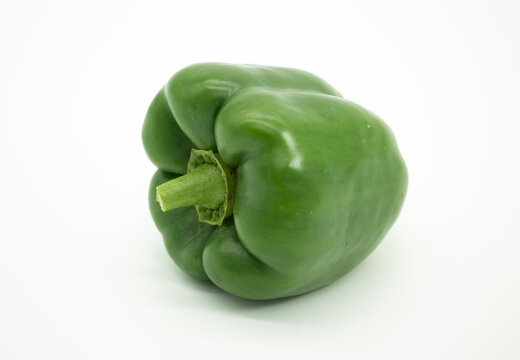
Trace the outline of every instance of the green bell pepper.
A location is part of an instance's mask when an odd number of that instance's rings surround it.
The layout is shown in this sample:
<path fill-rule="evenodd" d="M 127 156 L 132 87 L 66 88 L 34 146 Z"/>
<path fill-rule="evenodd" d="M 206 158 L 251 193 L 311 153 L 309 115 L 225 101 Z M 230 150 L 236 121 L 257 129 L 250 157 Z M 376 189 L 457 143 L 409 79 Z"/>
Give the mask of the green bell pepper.
<path fill-rule="evenodd" d="M 154 222 L 162 234 L 169 254 L 176 264 L 189 275 L 211 282 L 230 293 L 247 299 L 271 299 L 301 294 L 331 283 L 355 267 L 377 246 L 398 217 L 407 189 L 407 171 L 390 128 L 373 113 L 345 99 L 326 82 L 309 73 L 294 69 L 260 66 L 207 63 L 189 66 L 175 74 L 154 98 L 146 115 L 142 135 L 144 146 L 150 159 L 158 168 L 151 181 L 149 203 Z"/>

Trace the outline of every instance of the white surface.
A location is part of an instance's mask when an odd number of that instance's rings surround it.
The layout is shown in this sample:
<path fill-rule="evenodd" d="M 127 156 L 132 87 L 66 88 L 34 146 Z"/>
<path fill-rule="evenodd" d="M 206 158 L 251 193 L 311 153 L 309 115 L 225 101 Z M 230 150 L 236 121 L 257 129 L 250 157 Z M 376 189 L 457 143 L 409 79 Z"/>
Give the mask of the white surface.
<path fill-rule="evenodd" d="M 162 1 L 3 1 L 0 9 L 0 359 L 81 359 L 264 358 L 425 359 L 520 359 L 520 318 L 519 149 L 520 95 L 520 6 L 517 0 L 462 1 L 388 1 L 296 2 Z M 139 137 L 144 114 L 156 91 L 174 72 L 191 63 L 206 61 L 265 64 L 302 68 L 325 78 L 348 98 L 378 113 L 394 130 L 410 172 L 409 194 L 400 218 L 379 248 L 357 269 L 327 288 L 293 299 L 258 304 L 236 299 L 214 288 L 189 279 L 169 260 L 147 210 L 146 191 L 154 168 L 145 155 Z"/>

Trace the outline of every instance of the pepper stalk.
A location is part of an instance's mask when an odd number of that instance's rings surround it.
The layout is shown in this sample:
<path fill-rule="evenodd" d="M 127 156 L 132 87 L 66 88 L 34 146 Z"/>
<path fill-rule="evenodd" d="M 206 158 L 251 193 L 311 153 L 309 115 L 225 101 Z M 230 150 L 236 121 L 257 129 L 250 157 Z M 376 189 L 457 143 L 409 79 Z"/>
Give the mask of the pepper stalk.
<path fill-rule="evenodd" d="M 165 212 L 176 208 L 190 206 L 195 206 L 200 219 L 198 221 L 220 226 L 226 218 L 232 215 L 233 206 L 235 181 L 234 170 L 224 163 L 218 154 L 210 150 L 198 150 L 192 149 L 191 155 L 188 164 L 188 172 L 184 175 L 157 186 L 156 191 L 156 199 L 159 203 L 162 211 Z"/>

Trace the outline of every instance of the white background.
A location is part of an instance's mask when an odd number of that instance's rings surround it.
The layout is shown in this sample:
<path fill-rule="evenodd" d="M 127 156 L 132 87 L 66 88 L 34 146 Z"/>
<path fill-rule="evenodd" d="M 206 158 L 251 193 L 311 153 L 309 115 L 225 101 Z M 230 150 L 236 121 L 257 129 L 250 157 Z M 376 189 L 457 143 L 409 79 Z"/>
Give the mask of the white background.
<path fill-rule="evenodd" d="M 452 359 L 520 359 L 520 246 L 519 219 L 520 43 L 520 3 L 515 0 L 490 0 L 293 2 L 273 1 L 13 1 L 0 0 L 0 359 L 116 359 L 233 358 Z M 169 259 L 148 212 L 146 193 L 154 168 L 146 157 L 139 137 L 144 115 L 154 95 L 173 73 L 190 63 L 216 61 L 297 67 L 314 73 L 330 82 L 347 98 L 373 110 L 392 127 L 410 171 L 409 193 L 399 220 L 377 250 L 354 271 L 326 288 L 292 299 L 260 303 L 241 300 L 185 276 Z"/>

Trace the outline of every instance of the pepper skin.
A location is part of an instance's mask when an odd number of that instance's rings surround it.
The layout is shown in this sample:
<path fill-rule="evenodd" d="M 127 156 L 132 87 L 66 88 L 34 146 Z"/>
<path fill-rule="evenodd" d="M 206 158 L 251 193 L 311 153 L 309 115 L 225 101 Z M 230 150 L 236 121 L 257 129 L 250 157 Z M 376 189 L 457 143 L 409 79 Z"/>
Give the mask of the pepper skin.
<path fill-rule="evenodd" d="M 149 199 L 152 216 L 165 241 L 167 251 L 176 264 L 189 275 L 212 282 L 229 293 L 248 299 L 275 299 L 304 293 L 331 283 L 352 269 L 370 254 L 383 238 L 398 217 L 407 191 L 407 171 L 393 135 L 388 126 L 373 113 L 343 98 L 335 89 L 319 78 L 307 72 L 285 68 L 215 63 L 191 65 L 174 75 L 155 97 L 147 113 L 142 133 L 144 146 L 151 161 L 159 168 L 151 180 Z M 194 206 L 178 207 L 163 213 L 158 202 L 160 185 L 185 176 L 192 149 L 212 150 L 232 172 L 233 182 L 225 185 L 234 189 L 234 197 L 229 196 L 231 215 L 215 226 L 201 221 Z M 169 183 L 174 190 L 179 188 L 174 181 Z M 224 185 L 215 183 L 214 188 L 224 189 Z M 209 211 L 218 211 L 212 204 Z"/>

